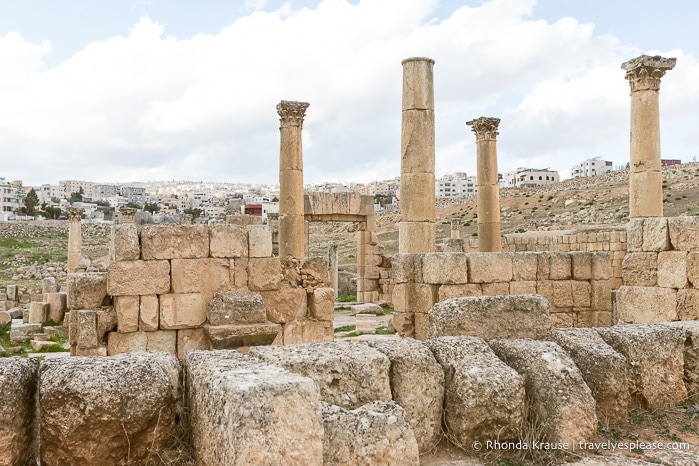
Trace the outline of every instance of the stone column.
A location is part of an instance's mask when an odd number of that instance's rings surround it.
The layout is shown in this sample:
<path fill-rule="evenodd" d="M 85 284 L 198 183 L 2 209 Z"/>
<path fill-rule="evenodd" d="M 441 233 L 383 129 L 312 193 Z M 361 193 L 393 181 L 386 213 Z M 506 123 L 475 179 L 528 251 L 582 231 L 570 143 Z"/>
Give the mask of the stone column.
<path fill-rule="evenodd" d="M 451 229 L 450 238 L 453 239 L 460 239 L 460 232 L 461 220 L 458 218 L 452 218 L 451 221 Z"/>
<path fill-rule="evenodd" d="M 427 58 L 409 58 L 402 61 L 403 73 L 400 200 L 401 221 L 399 225 L 399 253 L 422 253 L 435 251 L 436 222 L 435 203 L 435 131 L 433 73 L 434 60 Z"/>
<path fill-rule="evenodd" d="M 183 225 L 192 225 L 193 216 L 190 214 L 180 214 L 180 224 Z"/>
<path fill-rule="evenodd" d="M 631 93 L 630 155 L 629 202 L 630 217 L 663 217 L 659 111 L 659 87 L 662 76 L 669 70 L 673 69 L 677 59 L 643 55 L 634 59 L 624 62 L 621 66 L 626 72 L 625 78 L 629 81 Z"/>
<path fill-rule="evenodd" d="M 69 221 L 67 269 L 68 273 L 75 273 L 78 269 L 80 260 L 82 244 L 81 231 L 81 221 L 84 211 L 82 208 L 70 208 L 66 210 Z"/>
<path fill-rule="evenodd" d="M 333 242 L 328 244 L 328 265 L 331 285 L 335 291 L 335 299 L 339 298 L 338 297 L 338 288 L 339 284 L 338 273 L 338 244 Z"/>
<path fill-rule="evenodd" d="M 479 252 L 501 252 L 501 229 L 497 161 L 496 138 L 498 132 L 499 118 L 481 117 L 466 123 L 476 135 L 477 147 L 477 207 Z"/>
<path fill-rule="evenodd" d="M 290 101 L 282 101 L 276 106 L 280 119 L 280 163 L 279 167 L 280 189 L 279 218 L 279 258 L 291 257 L 299 259 L 305 257 L 304 212 L 303 162 L 302 157 L 302 129 L 305 112 L 310 103 Z"/>
<path fill-rule="evenodd" d="M 120 210 L 122 217 L 122 224 L 134 224 L 135 215 L 136 213 L 136 209 L 134 208 L 121 208 Z"/>

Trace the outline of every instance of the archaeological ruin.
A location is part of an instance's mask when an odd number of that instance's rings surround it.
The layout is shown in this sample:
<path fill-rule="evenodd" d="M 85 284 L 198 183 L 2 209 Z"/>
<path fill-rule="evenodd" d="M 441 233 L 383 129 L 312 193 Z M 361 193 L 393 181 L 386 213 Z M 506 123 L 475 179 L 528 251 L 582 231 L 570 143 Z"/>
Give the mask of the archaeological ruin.
<path fill-rule="evenodd" d="M 42 291 L 26 302 L 15 285 L 7 285 L 0 303 L 0 323 L 11 324 L 12 342 L 42 341 L 59 325 L 69 328 L 70 359 L 3 358 L 0 362 L 1 465 L 44 465 L 144 464 L 172 454 L 173 439 L 184 439 L 197 465 L 415 465 L 443 441 L 469 452 L 488 442 L 540 441 L 579 454 L 599 429 L 625 423 L 630 409 L 655 410 L 699 399 L 699 216 L 663 217 L 658 98 L 660 79 L 676 60 L 642 56 L 622 64 L 631 85 L 630 223 L 597 231 L 564 230 L 501 235 L 496 143 L 500 119 L 483 117 L 467 122 L 477 137 L 478 239 L 459 237 L 460 218 L 451 219 L 451 237 L 442 245 L 436 241 L 433 59 L 412 57 L 403 61 L 399 252 L 389 256 L 379 243 L 372 197 L 349 193 L 304 193 L 301 132 L 308 103 L 282 100 L 276 108 L 280 118 L 280 212 L 265 225 L 244 216 L 229 216 L 228 222 L 201 226 L 183 218 L 180 225 L 135 225 L 133 210 L 121 209 L 122 222 L 111 226 L 108 264 L 96 264 L 81 253 L 81 211 L 69 209 L 68 271 L 64 287 L 45 277 Z M 333 324 L 337 294 L 337 244 L 331 244 L 325 257 L 307 257 L 309 222 L 350 222 L 356 225 L 357 302 L 368 304 L 389 301 L 393 306 L 392 324 L 399 335 L 355 341 L 335 340 Z M 363 310 L 355 322 L 375 328 L 374 316 Z M 699 458 L 695 444 L 685 458 Z"/>

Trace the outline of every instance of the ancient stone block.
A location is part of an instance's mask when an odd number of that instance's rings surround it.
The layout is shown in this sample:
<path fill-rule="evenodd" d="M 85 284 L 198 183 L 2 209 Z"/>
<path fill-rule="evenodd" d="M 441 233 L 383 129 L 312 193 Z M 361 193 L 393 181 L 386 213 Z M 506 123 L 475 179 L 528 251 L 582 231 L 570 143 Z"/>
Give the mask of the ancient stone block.
<path fill-rule="evenodd" d="M 549 257 L 550 264 L 549 267 L 549 279 L 554 280 L 570 280 L 572 271 L 571 257 L 565 253 L 552 253 Z"/>
<path fill-rule="evenodd" d="M 536 253 L 518 253 L 513 255 L 512 276 L 512 280 L 519 281 L 533 281 L 537 279 L 537 263 L 538 261 Z"/>
<path fill-rule="evenodd" d="M 657 323 L 677 320 L 677 290 L 666 288 L 634 286 L 622 286 L 616 291 L 615 308 L 615 312 L 618 317 L 619 323 Z"/>
<path fill-rule="evenodd" d="M 591 286 L 589 282 L 585 281 L 570 281 L 572 297 L 573 307 L 576 308 L 589 308 L 591 304 Z"/>
<path fill-rule="evenodd" d="M 6 292 L 7 300 L 10 301 L 18 301 L 19 297 L 18 289 L 17 285 L 11 285 L 11 284 L 6 286 Z"/>
<path fill-rule="evenodd" d="M 53 292 L 44 294 L 44 300 L 48 305 L 48 320 L 55 323 L 59 323 L 63 320 L 65 311 L 67 310 L 67 293 Z"/>
<path fill-rule="evenodd" d="M 550 330 L 552 323 L 549 316 L 549 304 L 543 297 L 536 295 L 511 295 L 507 296 L 492 296 L 455 298 L 440 302 L 435 305 L 429 314 L 429 338 L 445 336 L 475 336 L 486 339 L 497 338 L 541 338 Z"/>
<path fill-rule="evenodd" d="M 157 295 L 145 295 L 140 297 L 139 317 L 138 328 L 141 331 L 154 331 L 159 329 L 159 300 Z"/>
<path fill-rule="evenodd" d="M 116 296 L 114 302 L 117 318 L 117 330 L 122 333 L 135 332 L 139 330 L 139 322 L 140 300 L 139 296 Z"/>
<path fill-rule="evenodd" d="M 318 387 L 312 380 L 232 351 L 191 351 L 186 358 L 187 388 L 192 428 L 192 442 L 200 464 L 234 465 L 297 464 L 317 465 L 323 462 L 323 427 Z"/>
<path fill-rule="evenodd" d="M 404 338 L 397 340 L 370 340 L 368 344 L 386 355 L 391 363 L 389 375 L 393 400 L 404 408 L 416 438 L 420 453 L 425 453 L 431 450 L 440 440 L 442 436 L 441 427 L 444 393 L 444 371 L 425 344 L 411 339 Z"/>
<path fill-rule="evenodd" d="M 590 283 L 590 307 L 596 311 L 612 311 L 611 288 L 611 284 L 609 280 L 592 280 Z"/>
<path fill-rule="evenodd" d="M 424 283 L 433 284 L 464 284 L 468 283 L 468 255 L 463 253 L 431 253 L 423 255 L 422 264 L 422 274 Z"/>
<path fill-rule="evenodd" d="M 392 323 L 393 327 L 400 336 L 407 336 L 412 337 L 414 334 L 414 313 L 407 313 L 398 311 L 393 313 L 392 319 Z"/>
<path fill-rule="evenodd" d="M 604 252 L 597 252 L 592 255 L 592 279 L 597 280 L 604 280 L 609 279 L 612 275 L 612 262 L 610 257 L 608 253 Z"/>
<path fill-rule="evenodd" d="M 97 313 L 92 310 L 76 310 L 77 318 L 77 349 L 92 349 L 98 347 L 100 342 L 97 330 Z"/>
<path fill-rule="evenodd" d="M 375 334 L 377 326 L 377 320 L 375 314 L 356 314 L 355 327 L 355 333 L 360 334 Z"/>
<path fill-rule="evenodd" d="M 177 330 L 177 356 L 180 361 L 184 361 L 188 352 L 196 350 L 210 350 L 211 348 L 210 342 L 202 327 L 201 329 L 187 329 Z"/>
<path fill-rule="evenodd" d="M 14 357 L 0 359 L 0 404 L 0 464 L 7 465 L 27 465 L 36 460 L 33 448 L 34 434 L 33 427 L 36 413 L 35 404 L 35 397 L 38 375 L 39 361 L 34 358 L 25 358 Z"/>
<path fill-rule="evenodd" d="M 629 396 L 627 385 L 625 358 L 606 343 L 593 328 L 577 329 L 565 328 L 567 329 L 554 329 L 546 336 L 547 340 L 553 341 L 563 348 L 571 357 L 579 369 L 585 382 L 591 390 L 596 403 L 596 411 L 598 419 L 603 425 L 612 424 L 624 424 L 627 420 Z"/>
<path fill-rule="evenodd" d="M 151 295 L 169 293 L 171 288 L 170 279 L 170 262 L 165 260 L 156 260 L 142 261 L 124 261 L 111 264 L 108 270 L 107 279 L 107 290 L 111 296 L 130 295 Z"/>
<path fill-rule="evenodd" d="M 176 354 L 177 332 L 173 330 L 159 330 L 152 332 L 145 332 L 147 340 L 146 345 L 146 351 L 151 352 L 165 352 L 173 354 Z"/>
<path fill-rule="evenodd" d="M 46 360 L 42 362 L 39 385 L 39 392 L 42 464 L 94 465 L 99 464 L 122 464 L 128 462 L 143 462 L 152 457 L 153 451 L 161 451 L 175 434 L 179 386 L 180 365 L 174 356 L 160 353 L 130 353 L 111 357 L 91 358 L 76 357 Z"/>
<path fill-rule="evenodd" d="M 111 239 L 109 247 L 109 257 L 111 262 L 126 261 L 134 261 L 140 259 L 140 244 L 138 232 L 136 225 L 132 223 L 128 224 L 113 225 L 111 229 Z"/>
<path fill-rule="evenodd" d="M 572 269 L 572 276 L 574 280 L 588 280 L 592 279 L 592 269 L 593 257 L 592 253 L 586 252 L 572 252 L 570 254 Z"/>
<path fill-rule="evenodd" d="M 445 382 L 444 423 L 448 435 L 456 444 L 470 445 L 475 441 L 485 441 L 496 439 L 503 441 L 519 439 L 521 436 L 525 405 L 524 381 L 520 375 L 501 361 L 482 339 L 473 337 L 441 337 L 428 340 L 427 345 L 444 370 Z"/>
<path fill-rule="evenodd" d="M 630 221 L 627 231 L 627 252 L 643 252 L 643 228 L 644 218 L 637 218 Z"/>
<path fill-rule="evenodd" d="M 249 258 L 272 257 L 272 233 L 268 225 L 249 225 L 247 228 L 248 232 Z"/>
<path fill-rule="evenodd" d="M 667 219 L 668 223 L 670 242 L 675 250 L 682 251 L 699 251 L 699 217 L 693 216 L 681 216 Z"/>
<path fill-rule="evenodd" d="M 699 320 L 699 289 L 681 289 L 677 291 L 677 316 L 680 321 L 684 321 Z"/>
<path fill-rule="evenodd" d="M 237 324 L 212 326 L 205 326 L 204 331 L 211 343 L 212 348 L 217 349 L 225 349 L 263 345 L 270 345 L 281 331 L 281 326 L 278 324 L 267 322 L 265 323 L 243 324 Z"/>
<path fill-rule="evenodd" d="M 688 252 L 686 260 L 686 265 L 687 277 L 689 281 L 695 288 L 699 288 L 699 252 Z"/>
<path fill-rule="evenodd" d="M 513 253 L 471 253 L 468 255 L 469 261 L 469 278 L 470 282 L 475 283 L 507 282 L 512 281 L 512 275 Z"/>
<path fill-rule="evenodd" d="M 482 292 L 481 285 L 477 284 L 466 284 L 464 285 L 443 285 L 439 287 L 438 292 L 437 302 L 456 297 L 473 296 L 481 296 Z"/>
<path fill-rule="evenodd" d="M 660 324 L 637 324 L 596 329 L 606 342 L 626 358 L 627 376 L 631 406 L 650 410 L 675 406 L 687 397 L 687 392 L 683 382 L 684 370 L 683 350 L 685 339 L 683 330 Z"/>
<path fill-rule="evenodd" d="M 683 329 L 685 340 L 684 347 L 684 382 L 690 400 L 696 400 L 699 396 L 699 322 L 695 321 L 679 321 L 667 323 L 668 325 Z"/>
<path fill-rule="evenodd" d="M 145 332 L 137 332 L 127 333 L 111 332 L 108 334 L 107 353 L 110 356 L 123 353 L 138 352 L 142 352 L 146 351 L 147 345 L 147 337 Z"/>
<path fill-rule="evenodd" d="M 668 224 L 668 219 L 663 217 L 649 217 L 644 219 L 643 226 L 643 237 L 642 250 L 645 252 L 655 252 L 666 251 L 671 248 L 670 243 Z"/>
<path fill-rule="evenodd" d="M 657 260 L 658 254 L 653 252 L 636 252 L 634 253 L 627 253 L 624 257 L 622 264 L 623 276 L 623 281 L 625 285 L 632 286 L 657 286 Z"/>
<path fill-rule="evenodd" d="M 250 348 L 249 354 L 270 363 L 279 365 L 293 372 L 312 378 L 319 386 L 322 400 L 345 408 L 356 408 L 368 402 L 378 400 L 391 400 L 389 377 L 390 361 L 384 354 L 364 344 L 344 341 L 287 346 L 271 346 Z"/>
<path fill-rule="evenodd" d="M 322 288 L 316 288 L 313 292 L 310 298 L 309 308 L 312 316 L 316 319 L 319 320 L 332 322 L 334 318 L 334 306 L 335 290 L 332 288 L 324 287 Z"/>
<path fill-rule="evenodd" d="M 231 266 L 230 264 L 232 291 L 248 291 L 248 276 L 247 271 L 248 261 L 247 257 L 240 257 L 242 258 L 231 259 Z"/>
<path fill-rule="evenodd" d="M 350 411 L 328 403 L 322 403 L 322 414 L 324 426 L 323 464 L 368 466 L 397 464 L 418 466 L 420 462 L 417 443 L 406 412 L 400 405 L 393 401 L 375 401 Z"/>
<path fill-rule="evenodd" d="M 659 287 L 672 288 L 682 288 L 686 287 L 688 283 L 687 276 L 687 269 L 686 265 L 687 253 L 683 251 L 665 251 L 658 254 L 657 265 L 657 284 Z"/>
<path fill-rule="evenodd" d="M 569 450 L 577 449 L 578 442 L 592 439 L 596 435 L 597 423 L 595 401 L 579 370 L 571 358 L 561 347 L 552 342 L 520 339 L 516 340 L 494 340 L 489 342 L 491 347 L 498 357 L 515 370 L 523 377 L 527 396 L 529 421 L 538 426 L 547 440 L 556 443 L 566 443 Z"/>
<path fill-rule="evenodd" d="M 431 222 L 409 221 L 403 221 L 398 223 L 399 241 L 399 250 L 403 253 L 421 253 L 434 252 L 436 248 L 435 244 L 436 230 L 435 223 Z"/>
<path fill-rule="evenodd" d="M 517 295 L 526 294 L 537 294 L 536 281 L 513 281 L 509 283 L 509 294 Z"/>
<path fill-rule="evenodd" d="M 248 324 L 259 323 L 264 323 L 266 319 L 265 309 L 262 294 L 254 292 L 217 292 L 212 300 L 207 303 L 208 320 L 211 325 Z"/>
<path fill-rule="evenodd" d="M 252 291 L 268 291 L 280 289 L 280 284 L 282 277 L 282 270 L 279 258 L 273 257 L 267 258 L 252 258 L 248 260 L 247 272 L 248 276 L 248 288 Z"/>
<path fill-rule="evenodd" d="M 143 227 L 141 233 L 141 256 L 143 260 L 198 258 L 205 258 L 209 256 L 209 234 L 208 227 L 199 225 L 150 225 Z"/>
<path fill-rule="evenodd" d="M 283 323 L 292 322 L 298 319 L 303 319 L 307 310 L 307 292 L 302 288 L 284 288 L 274 291 L 262 291 L 261 293 L 264 303 L 264 308 L 266 311 L 266 318 L 270 321 L 277 323 Z"/>
<path fill-rule="evenodd" d="M 31 302 L 29 310 L 29 319 L 28 323 L 33 324 L 40 324 L 48 320 L 48 304 L 43 302 Z"/>
<path fill-rule="evenodd" d="M 236 258 L 248 256 L 248 234 L 246 229 L 239 225 L 223 224 L 213 225 L 209 227 L 209 238 L 210 256 L 216 258 Z"/>
<path fill-rule="evenodd" d="M 422 262 L 424 254 L 396 254 L 392 256 L 392 277 L 395 284 L 406 283 L 423 283 L 422 266 Z"/>
<path fill-rule="evenodd" d="M 510 294 L 508 282 L 497 282 L 493 283 L 485 283 L 481 284 L 481 287 L 483 296 L 501 296 Z"/>
<path fill-rule="evenodd" d="M 417 313 L 427 313 L 437 301 L 437 295 L 438 285 L 406 283 L 404 284 L 396 284 L 394 288 L 392 297 L 394 306 L 397 311 Z"/>
<path fill-rule="evenodd" d="M 226 259 L 208 258 L 202 259 L 172 259 L 171 264 L 172 292 L 177 293 L 202 293 L 207 301 L 213 298 L 214 292 L 227 291 L 231 289 L 230 276 L 230 260 Z"/>
<path fill-rule="evenodd" d="M 107 300 L 107 273 L 86 273 L 82 272 L 68 274 L 66 280 L 66 284 L 68 291 L 67 301 L 69 309 L 90 309 L 102 306 Z"/>
<path fill-rule="evenodd" d="M 168 330 L 200 327 L 207 321 L 207 315 L 206 302 L 203 295 L 197 293 L 179 294 L 170 293 L 160 296 L 160 328 Z"/>

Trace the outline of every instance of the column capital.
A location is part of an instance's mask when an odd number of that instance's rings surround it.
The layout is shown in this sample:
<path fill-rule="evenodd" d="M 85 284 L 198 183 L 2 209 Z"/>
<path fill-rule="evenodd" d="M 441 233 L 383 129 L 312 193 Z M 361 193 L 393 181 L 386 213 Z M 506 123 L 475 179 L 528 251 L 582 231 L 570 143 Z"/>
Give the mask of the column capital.
<path fill-rule="evenodd" d="M 66 209 L 67 217 L 68 215 L 69 222 L 80 222 L 84 213 L 84 209 L 80 208 L 77 208 L 71 207 Z"/>
<path fill-rule="evenodd" d="M 495 140 L 497 135 L 499 134 L 498 127 L 501 120 L 499 118 L 481 117 L 476 119 L 466 122 L 467 125 L 472 126 L 472 130 L 476 135 L 476 141 L 485 140 Z"/>
<path fill-rule="evenodd" d="M 123 207 L 124 208 L 120 208 L 120 210 L 122 217 L 122 223 L 125 224 L 133 224 L 135 218 L 136 210 L 135 208 Z"/>
<path fill-rule="evenodd" d="M 287 126 L 295 126 L 302 127 L 306 109 L 307 109 L 310 104 L 306 102 L 290 101 L 286 101 L 282 100 L 276 107 L 278 113 L 280 117 L 280 123 L 282 127 Z"/>
<path fill-rule="evenodd" d="M 666 58 L 659 56 L 652 56 L 642 55 L 621 64 L 621 68 L 626 71 L 625 78 L 629 81 L 631 92 L 647 90 L 659 91 L 660 81 L 666 72 L 674 68 L 676 62 L 676 58 Z"/>

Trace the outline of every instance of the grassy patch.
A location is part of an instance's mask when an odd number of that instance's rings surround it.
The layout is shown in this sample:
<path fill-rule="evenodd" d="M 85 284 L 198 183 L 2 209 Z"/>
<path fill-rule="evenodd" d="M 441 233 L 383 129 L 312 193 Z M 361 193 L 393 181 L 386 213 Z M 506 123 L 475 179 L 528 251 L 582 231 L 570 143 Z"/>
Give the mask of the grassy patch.
<path fill-rule="evenodd" d="M 356 325 L 345 325 L 347 326 L 342 326 L 334 329 L 335 334 L 336 333 L 349 331 L 353 331 L 356 329 Z"/>
<path fill-rule="evenodd" d="M 341 295 L 343 296 L 339 296 L 337 300 L 339 302 L 356 302 L 357 298 L 356 299 L 356 295 Z"/>
<path fill-rule="evenodd" d="M 390 330 L 386 328 L 377 328 L 375 332 L 375 334 L 380 335 L 392 335 L 396 333 L 396 331 L 394 330 Z"/>

